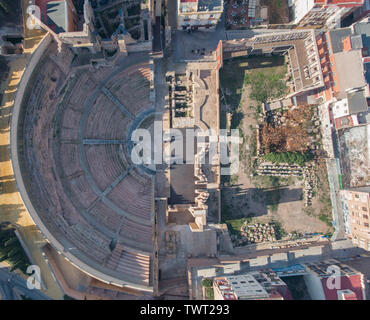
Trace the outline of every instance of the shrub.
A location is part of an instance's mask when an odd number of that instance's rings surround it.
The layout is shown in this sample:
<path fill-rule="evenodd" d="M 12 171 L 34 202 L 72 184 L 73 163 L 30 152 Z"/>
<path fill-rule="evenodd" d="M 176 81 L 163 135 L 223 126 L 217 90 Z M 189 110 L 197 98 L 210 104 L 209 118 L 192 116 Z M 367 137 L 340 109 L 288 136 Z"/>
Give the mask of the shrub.
<path fill-rule="evenodd" d="M 5 260 L 11 265 L 10 271 L 18 269 L 25 273 L 26 273 L 27 268 L 30 264 L 26 255 L 23 250 L 23 249 L 16 236 L 13 228 L 7 225 L 2 224 L 0 227 L 0 262 Z"/>
<path fill-rule="evenodd" d="M 210 279 L 203 279 L 202 282 L 202 286 L 207 288 L 212 287 L 213 283 L 214 282 Z"/>
<path fill-rule="evenodd" d="M 214 292 L 212 287 L 208 288 L 207 289 L 206 287 L 205 292 L 206 299 L 210 300 L 214 300 Z"/>
<path fill-rule="evenodd" d="M 270 152 L 264 156 L 265 159 L 274 163 L 280 163 L 297 164 L 301 166 L 302 166 L 308 161 L 312 160 L 312 154 L 308 152 L 304 153 L 296 152 Z"/>

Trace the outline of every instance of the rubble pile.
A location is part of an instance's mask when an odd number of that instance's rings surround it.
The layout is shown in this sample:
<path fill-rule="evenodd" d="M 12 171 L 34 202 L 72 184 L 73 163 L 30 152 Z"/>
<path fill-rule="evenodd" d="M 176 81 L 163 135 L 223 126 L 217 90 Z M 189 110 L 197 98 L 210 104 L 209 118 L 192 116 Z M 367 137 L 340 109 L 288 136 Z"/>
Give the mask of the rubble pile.
<path fill-rule="evenodd" d="M 305 205 L 306 207 L 311 205 L 312 203 L 312 199 L 314 195 L 314 193 L 317 188 L 318 181 L 317 180 L 317 176 L 315 173 L 314 169 L 313 164 L 306 166 L 303 171 L 304 183 L 304 187 L 303 192 L 305 201 Z"/>
<path fill-rule="evenodd" d="M 301 166 L 295 165 L 283 164 L 279 164 L 261 163 L 256 170 L 257 175 L 279 176 L 285 177 L 288 176 L 303 176 L 303 171 Z"/>
<path fill-rule="evenodd" d="M 273 224 L 269 223 L 264 224 L 260 223 L 250 224 L 249 226 L 247 222 L 243 224 L 240 230 L 240 237 L 231 234 L 231 238 L 234 243 L 234 245 L 239 246 L 251 244 L 255 243 L 270 242 L 276 241 L 275 229 Z"/>
<path fill-rule="evenodd" d="M 264 154 L 272 152 L 299 152 L 304 153 L 313 149 L 317 149 L 321 139 L 320 130 L 321 123 L 319 119 L 317 108 L 307 108 L 303 106 L 299 106 L 284 110 L 279 109 L 267 112 L 262 124 L 260 125 L 258 137 L 261 149 L 259 153 Z"/>

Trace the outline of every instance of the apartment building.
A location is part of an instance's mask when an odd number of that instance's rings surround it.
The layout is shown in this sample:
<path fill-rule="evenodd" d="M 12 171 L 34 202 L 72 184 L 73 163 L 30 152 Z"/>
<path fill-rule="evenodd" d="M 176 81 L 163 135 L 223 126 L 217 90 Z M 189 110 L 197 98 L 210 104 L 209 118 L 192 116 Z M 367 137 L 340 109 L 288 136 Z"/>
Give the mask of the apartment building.
<path fill-rule="evenodd" d="M 238 275 L 226 276 L 218 277 L 214 279 L 213 286 L 215 300 L 282 300 L 291 299 L 291 295 L 287 286 L 271 269 L 265 269 Z"/>
<path fill-rule="evenodd" d="M 342 190 L 341 191 L 342 204 L 345 221 L 346 234 L 353 242 L 357 246 L 370 251 L 370 228 L 369 226 L 370 222 L 369 218 L 370 210 L 370 187 L 369 186 L 365 187 L 361 187 Z"/>
<path fill-rule="evenodd" d="M 292 23 L 298 25 L 299 27 L 314 26 L 323 27 L 321 26 L 333 27 L 339 27 L 341 19 L 348 15 L 356 9 L 360 7 L 364 4 L 364 0 L 292 0 L 290 3 L 290 7 L 293 17 Z"/>
<path fill-rule="evenodd" d="M 178 0 L 177 23 L 177 27 L 179 30 L 196 29 L 201 28 L 205 30 L 211 30 L 215 28 L 218 22 L 221 17 L 223 10 L 223 0 Z"/>
<path fill-rule="evenodd" d="M 321 97 L 322 101 L 328 104 L 332 123 L 336 129 L 341 129 L 370 123 L 370 117 L 368 111 L 368 105 L 370 74 L 370 59 L 369 55 L 370 41 L 370 23 L 366 22 L 362 22 L 347 28 L 342 28 L 320 33 L 316 38 L 325 85 L 322 89 L 318 91 L 317 98 Z"/>
<path fill-rule="evenodd" d="M 364 275 L 360 272 L 334 259 L 333 259 L 309 263 L 305 263 L 304 266 L 307 272 L 304 276 L 304 280 L 309 294 L 313 300 L 366 300 Z"/>

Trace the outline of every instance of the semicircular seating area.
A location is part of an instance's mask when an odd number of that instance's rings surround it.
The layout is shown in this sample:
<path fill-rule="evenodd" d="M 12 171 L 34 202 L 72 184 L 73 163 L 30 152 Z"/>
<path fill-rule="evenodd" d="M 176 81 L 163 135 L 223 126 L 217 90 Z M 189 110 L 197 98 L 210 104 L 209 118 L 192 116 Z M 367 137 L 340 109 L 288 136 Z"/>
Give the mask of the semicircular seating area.
<path fill-rule="evenodd" d="M 149 96 L 147 93 L 150 89 L 150 72 L 149 63 L 144 63 L 140 65 L 131 67 L 125 70 L 111 79 L 105 86 L 128 110 L 131 114 L 136 115 L 150 106 Z"/>
<path fill-rule="evenodd" d="M 102 93 L 94 102 L 87 117 L 86 124 L 85 128 L 83 128 L 84 132 L 84 139 L 125 139 L 125 128 L 130 124 L 130 119 L 123 114 L 121 110 L 117 106 L 113 105 L 111 101 Z"/>
<path fill-rule="evenodd" d="M 153 211 L 153 184 L 150 178 L 141 181 L 137 179 L 137 177 L 133 175 L 131 171 L 108 195 L 108 198 L 118 205 L 118 207 L 125 211 L 130 213 L 135 216 L 145 219 L 150 219 Z"/>
<path fill-rule="evenodd" d="M 101 190 L 104 190 L 121 175 L 125 171 L 129 164 L 123 162 L 119 155 L 119 145 L 109 144 L 107 145 L 85 145 L 84 149 L 88 165 L 89 171 L 94 179 Z"/>
<path fill-rule="evenodd" d="M 112 254 L 106 263 L 108 267 L 120 273 L 126 274 L 145 283 L 145 284 L 149 284 L 149 281 L 151 265 L 150 259 L 145 255 L 135 252 L 131 251 L 121 244 L 117 244 Z"/>
<path fill-rule="evenodd" d="M 43 224 L 64 247 L 64 253 L 70 253 L 76 260 L 77 265 L 82 261 L 101 274 L 121 280 L 134 286 L 150 286 L 150 275 L 153 244 L 154 178 L 143 173 L 126 161 L 126 155 L 122 155 L 126 138 L 126 130 L 134 119 L 128 116 L 101 90 L 102 84 L 132 113 L 133 117 L 141 111 L 151 107 L 149 100 L 149 86 L 150 68 L 147 62 L 131 66 L 116 74 L 113 68 L 108 67 L 96 70 L 91 67 L 70 70 L 67 74 L 51 59 L 46 57 L 37 71 L 24 99 L 22 138 L 23 149 L 20 153 L 27 193 Z"/>

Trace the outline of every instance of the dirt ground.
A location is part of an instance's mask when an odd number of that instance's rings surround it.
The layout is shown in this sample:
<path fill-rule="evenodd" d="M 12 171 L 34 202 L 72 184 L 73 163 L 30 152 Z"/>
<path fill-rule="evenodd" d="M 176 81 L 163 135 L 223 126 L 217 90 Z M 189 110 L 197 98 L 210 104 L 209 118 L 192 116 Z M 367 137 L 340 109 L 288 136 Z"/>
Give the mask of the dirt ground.
<path fill-rule="evenodd" d="M 268 6 L 269 22 L 271 24 L 284 24 L 289 23 L 289 13 L 288 0 L 261 0 L 261 6 Z"/>
<path fill-rule="evenodd" d="M 329 190 L 325 165 L 319 165 L 317 171 L 320 183 L 320 192 L 313 198 L 312 206 L 306 209 L 302 197 L 303 179 L 296 177 L 281 178 L 264 176 L 251 176 L 254 159 L 253 155 L 255 147 L 256 133 L 255 127 L 257 123 L 256 110 L 257 103 L 249 98 L 250 90 L 243 82 L 244 72 L 249 72 L 249 68 L 239 67 L 245 65 L 245 60 L 236 60 L 226 63 L 221 71 L 220 81 L 221 87 L 221 114 L 225 115 L 238 107 L 242 112 L 239 128 L 243 130 L 244 142 L 241 146 L 239 173 L 225 182 L 222 191 L 222 215 L 223 221 L 253 216 L 252 220 L 264 223 L 273 220 L 280 222 L 285 232 L 307 232 L 311 233 L 320 232 L 324 233 L 332 231 L 332 227 L 326 222 L 319 219 L 320 215 L 327 215 L 331 217 L 330 197 L 328 198 Z M 260 62 L 248 63 L 248 67 L 271 68 L 272 73 L 274 68 L 281 68 L 281 61 L 276 61 L 271 65 L 271 58 L 258 58 Z M 224 120 L 220 122 L 227 127 L 235 125 Z"/>

